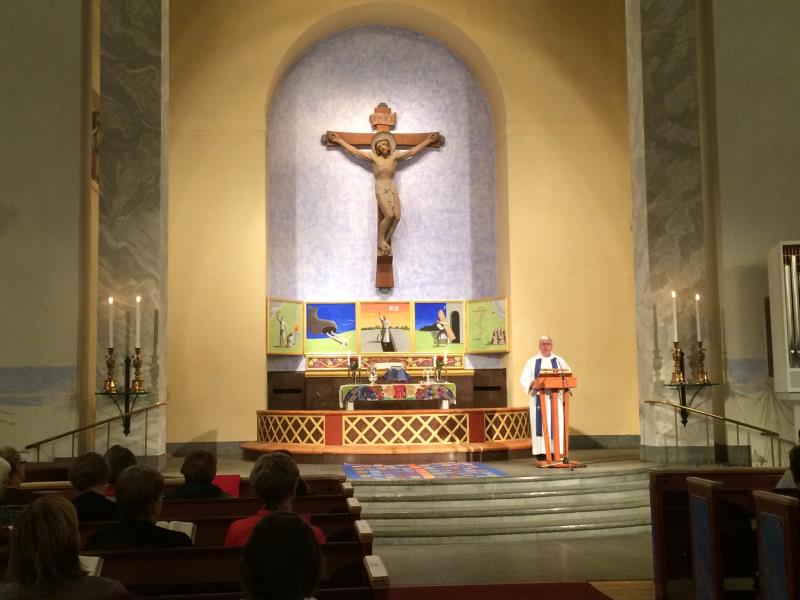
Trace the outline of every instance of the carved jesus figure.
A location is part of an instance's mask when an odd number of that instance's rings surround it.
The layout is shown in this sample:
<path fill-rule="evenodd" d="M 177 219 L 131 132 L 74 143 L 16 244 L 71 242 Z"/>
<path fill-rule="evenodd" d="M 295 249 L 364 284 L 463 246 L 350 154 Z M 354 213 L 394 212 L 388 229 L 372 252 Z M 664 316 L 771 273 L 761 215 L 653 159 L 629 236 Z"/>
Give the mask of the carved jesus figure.
<path fill-rule="evenodd" d="M 396 141 L 393 135 L 387 131 L 380 131 L 373 136 L 371 143 L 372 151 L 361 151 L 343 139 L 336 132 L 329 132 L 327 137 L 330 142 L 338 145 L 357 158 L 372 162 L 375 179 L 375 193 L 381 215 L 378 231 L 378 253 L 382 256 L 392 256 L 391 240 L 392 235 L 401 217 L 401 206 L 394 179 L 397 161 L 410 159 L 426 147 L 438 141 L 440 137 L 438 133 L 431 133 L 419 144 L 406 151 L 396 149 Z"/>

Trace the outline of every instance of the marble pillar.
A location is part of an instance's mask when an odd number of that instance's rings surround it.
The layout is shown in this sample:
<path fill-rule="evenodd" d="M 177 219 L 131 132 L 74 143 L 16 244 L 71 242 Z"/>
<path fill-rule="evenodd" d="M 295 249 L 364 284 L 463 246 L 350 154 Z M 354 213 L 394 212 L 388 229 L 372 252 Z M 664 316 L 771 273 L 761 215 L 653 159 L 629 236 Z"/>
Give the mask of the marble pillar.
<path fill-rule="evenodd" d="M 700 0 L 626 0 L 631 173 L 632 181 L 639 395 L 642 458 L 660 462 L 700 463 L 724 460 L 724 430 L 698 415 L 690 415 L 686 426 L 676 422 L 672 408 L 644 404 L 646 400 L 678 401 L 676 391 L 667 387 L 673 366 L 671 354 L 673 335 L 671 291 L 677 291 L 678 338 L 685 353 L 686 381 L 693 381 L 692 365 L 697 351 L 694 295 L 701 294 L 702 338 L 707 349 L 706 362 L 712 381 L 719 381 L 721 361 L 714 225 L 707 192 L 703 127 L 703 62 L 701 38 Z M 719 387 L 699 391 L 692 407 L 719 414 L 725 413 Z"/>
<path fill-rule="evenodd" d="M 132 355 L 135 347 L 135 297 L 141 296 L 141 326 L 142 378 L 149 394 L 138 399 L 136 408 L 165 400 L 166 388 L 164 367 L 167 252 L 167 197 L 166 156 L 168 72 L 167 68 L 168 0 L 140 0 L 133 2 L 102 0 L 101 9 L 100 201 L 99 212 L 97 390 L 101 390 L 106 376 L 106 355 L 109 344 L 108 297 L 114 296 L 114 345 L 117 362 L 115 374 L 121 389 L 124 378 L 124 355 Z M 165 455 L 165 412 L 163 408 L 149 413 L 146 440 L 144 415 L 134 417 L 131 434 L 126 438 L 119 423 L 115 423 L 110 430 L 110 442 L 125 445 L 138 455 Z M 99 395 L 96 404 L 97 421 L 118 414 L 110 399 Z M 106 432 L 102 430 L 97 433 L 96 448 L 101 452 L 105 450 Z"/>

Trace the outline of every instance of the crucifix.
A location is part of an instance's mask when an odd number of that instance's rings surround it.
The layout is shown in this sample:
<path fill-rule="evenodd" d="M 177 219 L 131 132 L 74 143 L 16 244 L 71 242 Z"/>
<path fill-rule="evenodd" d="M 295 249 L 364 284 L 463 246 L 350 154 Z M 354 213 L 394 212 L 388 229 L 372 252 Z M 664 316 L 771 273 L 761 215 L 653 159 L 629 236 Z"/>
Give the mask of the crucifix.
<path fill-rule="evenodd" d="M 370 117 L 373 133 L 351 133 L 328 131 L 322 136 L 322 144 L 329 147 L 338 145 L 357 158 L 372 163 L 375 177 L 375 191 L 378 204 L 376 287 L 383 291 L 391 290 L 394 286 L 393 267 L 392 236 L 400 219 L 401 211 L 400 201 L 394 181 L 397 161 L 410 159 L 426 147 L 441 147 L 444 143 L 444 137 L 437 132 L 394 134 L 389 131 L 396 126 L 396 115 L 386 103 L 380 103 Z M 359 150 L 359 147 L 369 147 L 372 151 Z M 409 150 L 397 150 L 405 145 Z"/>

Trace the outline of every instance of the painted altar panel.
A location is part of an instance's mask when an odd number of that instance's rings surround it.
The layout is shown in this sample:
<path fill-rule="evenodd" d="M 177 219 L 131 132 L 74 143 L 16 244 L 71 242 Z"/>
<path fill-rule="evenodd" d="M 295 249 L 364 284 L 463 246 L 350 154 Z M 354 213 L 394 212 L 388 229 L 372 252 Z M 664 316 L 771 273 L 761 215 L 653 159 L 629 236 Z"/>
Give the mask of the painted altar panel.
<path fill-rule="evenodd" d="M 345 354 L 358 352 L 358 344 L 356 322 L 356 303 L 306 302 L 305 350 L 306 354 Z"/>
<path fill-rule="evenodd" d="M 267 354 L 303 355 L 304 310 L 302 301 L 269 298 L 267 305 Z"/>
<path fill-rule="evenodd" d="M 491 299 L 467 301 L 467 352 L 478 353 L 490 353 L 509 352 L 509 339 L 507 302 L 506 298 Z"/>
<path fill-rule="evenodd" d="M 384 353 L 407 353 L 412 351 L 412 311 L 410 302 L 360 302 L 359 307 L 359 334 L 360 348 L 362 352 L 371 354 Z"/>

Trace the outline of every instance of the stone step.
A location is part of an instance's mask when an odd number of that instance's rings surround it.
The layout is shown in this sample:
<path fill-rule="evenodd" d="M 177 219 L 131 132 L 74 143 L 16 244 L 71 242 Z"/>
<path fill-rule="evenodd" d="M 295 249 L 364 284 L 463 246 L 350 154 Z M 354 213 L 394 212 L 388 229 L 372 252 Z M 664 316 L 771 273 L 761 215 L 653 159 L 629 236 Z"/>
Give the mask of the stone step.
<path fill-rule="evenodd" d="M 544 475 L 525 477 L 513 477 L 417 480 L 392 480 L 388 481 L 354 480 L 352 482 L 357 497 L 379 494 L 419 494 L 423 495 L 434 494 L 449 494 L 462 493 L 470 489 L 479 489 L 483 491 L 506 491 L 510 489 L 537 491 L 548 489 L 555 489 L 603 486 L 623 483 L 648 482 L 648 469 L 641 468 L 624 471 L 597 471 L 575 470 L 563 474 L 559 471 L 548 471 L 549 475 Z"/>
<path fill-rule="evenodd" d="M 393 518 L 389 519 L 366 516 L 369 523 L 376 537 L 391 537 L 401 532 L 405 535 L 437 535 L 441 531 L 463 530 L 468 531 L 476 529 L 482 530 L 508 526 L 513 527 L 527 526 L 564 525 L 596 522 L 607 518 L 616 522 L 650 522 L 650 511 L 648 506 L 635 507 L 610 505 L 605 507 L 601 506 L 592 506 L 590 510 L 554 511 L 546 511 L 531 513 L 502 515 L 488 514 L 480 517 L 470 516 L 435 516 L 397 519 Z"/>
<path fill-rule="evenodd" d="M 370 523 L 395 521 L 399 524 L 411 520 L 434 520 L 462 519 L 481 520 L 491 517 L 508 517 L 566 515 L 572 516 L 613 510 L 622 512 L 640 509 L 649 512 L 649 503 L 646 495 L 619 501 L 563 504 L 551 505 L 517 503 L 499 507 L 493 503 L 488 505 L 484 503 L 458 507 L 446 506 L 427 506 L 411 505 L 398 508 L 389 508 L 379 504 L 372 507 L 364 507 L 361 518 L 368 519 Z"/>
<path fill-rule="evenodd" d="M 645 481 L 590 487 L 563 488 L 551 490 L 527 491 L 510 488 L 506 491 L 484 491 L 479 488 L 462 490 L 463 493 L 435 493 L 432 489 L 425 494 L 364 494 L 356 489 L 355 495 L 365 508 L 380 504 L 387 507 L 423 503 L 438 506 L 460 506 L 490 502 L 495 506 L 509 505 L 520 500 L 536 503 L 543 502 L 552 505 L 575 503 L 587 504 L 594 501 L 606 499 L 627 499 L 632 494 L 639 496 L 649 496 L 649 484 Z"/>
<path fill-rule="evenodd" d="M 508 527 L 494 527 L 490 528 L 474 527 L 451 531 L 439 530 L 420 532 L 399 532 L 388 535 L 376 535 L 374 549 L 378 555 L 380 546 L 390 546 L 424 544 L 438 544 L 503 543 L 522 541 L 567 539 L 591 537 L 610 537 L 620 535 L 651 535 L 649 519 L 629 520 L 599 520 L 594 522 L 548 525 L 524 525 Z"/>

